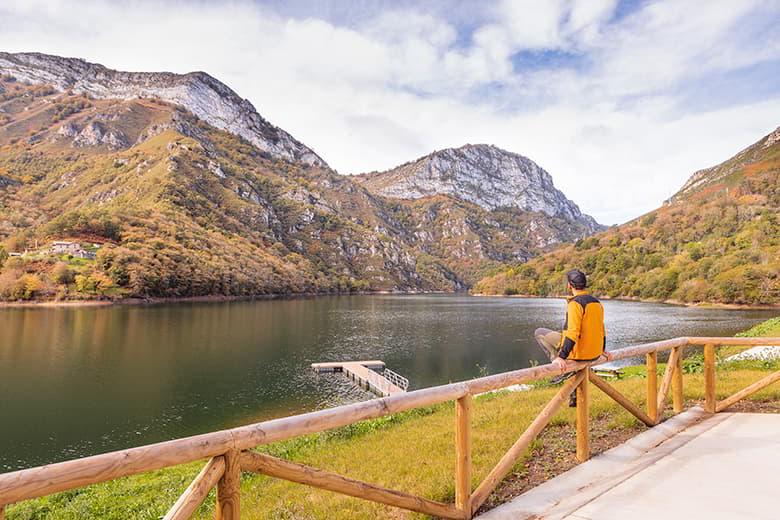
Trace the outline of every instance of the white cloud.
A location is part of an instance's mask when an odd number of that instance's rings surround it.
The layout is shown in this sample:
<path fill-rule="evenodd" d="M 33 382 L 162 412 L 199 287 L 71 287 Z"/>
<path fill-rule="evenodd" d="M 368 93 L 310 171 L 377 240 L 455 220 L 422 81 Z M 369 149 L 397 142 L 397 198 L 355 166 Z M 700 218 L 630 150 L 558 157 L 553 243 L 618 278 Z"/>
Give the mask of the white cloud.
<path fill-rule="evenodd" d="M 610 18 L 617 8 L 618 0 L 587 0 L 573 3 L 568 19 L 567 28 L 570 33 L 577 34 L 579 39 L 584 42 L 589 44 L 598 37 L 602 25 Z"/>
<path fill-rule="evenodd" d="M 507 37 L 517 48 L 532 49 L 549 49 L 558 47 L 562 44 L 561 23 L 565 11 L 565 2 L 561 0 L 550 0 L 543 2 L 538 2 L 534 0 L 502 0 L 498 12 L 499 18 L 494 26 L 505 33 Z"/>
<path fill-rule="evenodd" d="M 34 0 L 7 0 L 0 4 L 0 50 L 37 51 L 80 57 L 122 70 L 207 71 L 253 102 L 260 113 L 310 146 L 339 171 L 352 173 L 390 167 L 444 147 L 485 141 L 528 156 L 550 171 L 559 187 L 586 211 L 605 223 L 621 222 L 657 206 L 695 170 L 719 162 L 778 126 L 780 92 L 765 99 L 743 99 L 699 113 L 688 108 L 681 92 L 705 84 L 708 77 L 780 59 L 780 6 L 750 1 L 711 1 L 657 0 L 614 22 L 617 0 L 569 0 L 456 4 L 476 12 L 447 16 L 446 9 L 428 11 L 407 5 L 369 15 L 362 10 L 359 23 L 327 21 L 300 15 L 290 18 L 248 2 L 225 3 L 141 1 L 129 3 L 85 2 L 75 10 L 69 2 Z M 516 71 L 512 58 L 519 53 L 542 60 L 541 66 Z M 571 65 L 544 62 L 548 50 L 573 60 Z M 471 33 L 464 33 L 464 20 L 478 20 Z"/>

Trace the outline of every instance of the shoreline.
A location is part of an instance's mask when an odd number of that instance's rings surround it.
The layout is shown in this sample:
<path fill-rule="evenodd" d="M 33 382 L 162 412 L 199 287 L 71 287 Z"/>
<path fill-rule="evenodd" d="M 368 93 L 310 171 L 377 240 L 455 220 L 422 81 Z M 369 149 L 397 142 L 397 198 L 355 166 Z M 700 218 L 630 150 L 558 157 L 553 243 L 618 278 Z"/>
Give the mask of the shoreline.
<path fill-rule="evenodd" d="M 643 303 L 652 303 L 685 307 L 691 307 L 719 309 L 750 310 L 750 309 L 761 310 L 772 310 L 776 309 L 780 310 L 780 303 L 774 304 L 743 304 L 731 303 L 709 302 L 684 302 L 672 299 L 666 300 L 645 299 L 632 297 L 620 297 L 598 296 L 599 299 L 606 300 L 625 301 Z M 493 298 L 546 299 L 563 299 L 567 297 L 563 295 L 557 296 L 523 295 L 518 294 L 514 295 L 491 294 L 479 293 L 470 293 L 474 297 Z"/>
<path fill-rule="evenodd" d="M 457 294 L 483 298 L 551 299 L 564 299 L 565 295 L 547 296 L 517 294 L 511 295 L 476 293 L 464 291 L 394 291 L 385 290 L 381 291 L 281 293 L 241 296 L 212 295 L 183 297 L 166 297 L 103 299 L 62 300 L 0 301 L 0 309 L 21 308 L 99 307 L 119 305 L 159 305 L 175 303 L 214 303 L 277 300 L 286 300 L 332 296 L 362 296 L 397 295 L 401 296 L 443 294 Z M 652 303 L 685 307 L 744 310 L 780 310 L 780 304 L 745 304 L 710 302 L 689 303 L 671 299 L 665 300 L 644 299 L 632 297 L 619 297 L 599 296 L 600 299 L 644 303 Z"/>
<path fill-rule="evenodd" d="M 100 307 L 130 305 L 159 305 L 175 303 L 214 303 L 277 300 L 289 300 L 330 296 L 387 295 L 418 295 L 441 294 L 459 294 L 453 291 L 360 291 L 358 292 L 332 292 L 310 293 L 280 293 L 245 296 L 236 296 L 214 295 L 183 297 L 161 297 L 139 298 L 135 297 L 115 299 L 73 300 L 53 300 L 7 301 L 0 301 L 0 310 L 7 308 L 49 308 L 72 307 Z"/>

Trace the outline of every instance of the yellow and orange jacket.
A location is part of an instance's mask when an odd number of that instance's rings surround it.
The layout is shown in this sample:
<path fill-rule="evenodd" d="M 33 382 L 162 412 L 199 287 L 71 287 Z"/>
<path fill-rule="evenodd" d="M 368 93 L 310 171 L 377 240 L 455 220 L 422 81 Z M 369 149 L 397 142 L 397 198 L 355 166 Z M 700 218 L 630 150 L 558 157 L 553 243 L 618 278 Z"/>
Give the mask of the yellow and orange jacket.
<path fill-rule="evenodd" d="M 585 361 L 595 360 L 605 351 L 606 333 L 604 322 L 604 311 L 601 302 L 584 290 L 575 290 L 575 295 L 567 299 L 567 311 L 561 341 L 559 357 L 566 359 Z"/>

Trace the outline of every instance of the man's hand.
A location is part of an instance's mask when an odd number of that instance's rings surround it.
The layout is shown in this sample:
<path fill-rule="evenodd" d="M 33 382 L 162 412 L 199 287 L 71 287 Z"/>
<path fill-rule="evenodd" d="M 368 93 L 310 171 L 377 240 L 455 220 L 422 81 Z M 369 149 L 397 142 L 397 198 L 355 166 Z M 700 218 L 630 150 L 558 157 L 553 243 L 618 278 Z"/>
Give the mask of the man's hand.
<path fill-rule="evenodd" d="M 562 373 L 566 368 L 566 360 L 563 359 L 559 357 L 556 357 L 552 362 L 553 366 L 554 364 Z"/>

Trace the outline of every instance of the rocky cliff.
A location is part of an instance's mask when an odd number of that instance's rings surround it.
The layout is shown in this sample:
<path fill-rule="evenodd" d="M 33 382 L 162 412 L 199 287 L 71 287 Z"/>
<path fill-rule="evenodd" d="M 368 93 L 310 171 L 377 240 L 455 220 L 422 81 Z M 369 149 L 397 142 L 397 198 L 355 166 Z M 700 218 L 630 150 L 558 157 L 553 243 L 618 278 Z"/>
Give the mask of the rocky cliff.
<path fill-rule="evenodd" d="M 358 176 L 358 180 L 371 191 L 383 196 L 402 199 L 416 199 L 438 195 L 446 195 L 475 204 L 489 211 L 505 208 L 514 208 L 524 211 L 541 213 L 551 217 L 556 217 L 581 227 L 583 235 L 602 229 L 592 217 L 583 214 L 577 206 L 555 187 L 549 173 L 527 157 L 486 144 L 468 145 L 457 148 L 451 148 L 435 152 L 385 172 L 374 172 Z"/>

